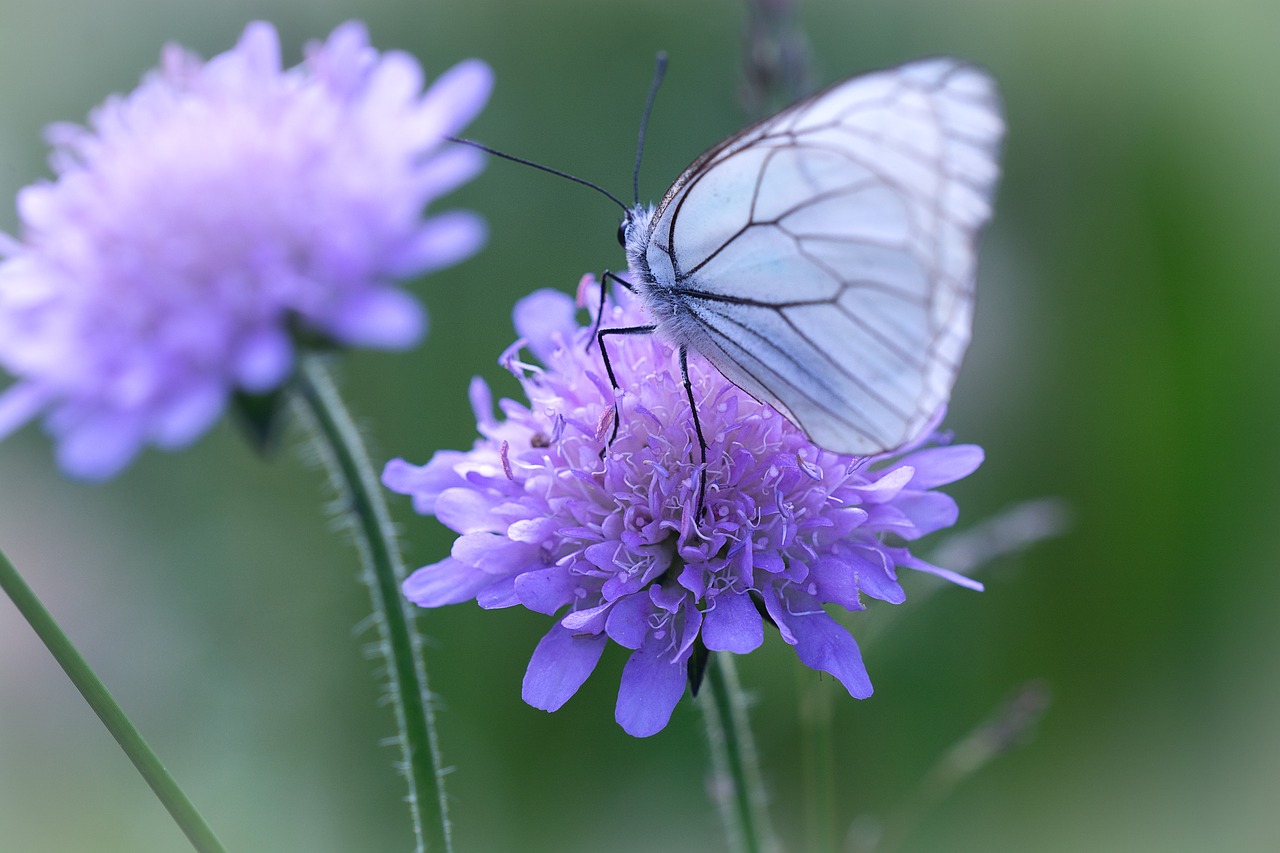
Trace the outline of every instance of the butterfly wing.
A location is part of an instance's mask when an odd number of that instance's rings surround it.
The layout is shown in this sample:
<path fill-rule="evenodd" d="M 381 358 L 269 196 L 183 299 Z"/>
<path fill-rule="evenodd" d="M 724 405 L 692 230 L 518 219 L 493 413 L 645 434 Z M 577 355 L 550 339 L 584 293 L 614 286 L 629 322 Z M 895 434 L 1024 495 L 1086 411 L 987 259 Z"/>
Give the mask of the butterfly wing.
<path fill-rule="evenodd" d="M 643 293 L 668 337 L 702 354 L 734 384 L 788 416 L 818 445 L 839 453 L 866 455 L 895 448 L 917 437 L 948 398 L 970 336 L 977 233 L 990 216 L 1003 123 L 993 82 L 984 72 L 949 59 L 931 59 L 841 82 L 747 129 L 706 152 L 683 173 L 653 213 L 640 243 L 628 252 Z"/>

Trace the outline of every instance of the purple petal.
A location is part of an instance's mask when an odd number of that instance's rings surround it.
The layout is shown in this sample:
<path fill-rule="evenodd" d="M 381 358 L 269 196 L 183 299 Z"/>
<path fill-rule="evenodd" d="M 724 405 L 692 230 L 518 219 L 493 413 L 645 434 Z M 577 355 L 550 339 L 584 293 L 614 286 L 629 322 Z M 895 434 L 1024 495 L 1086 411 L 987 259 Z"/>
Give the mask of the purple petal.
<path fill-rule="evenodd" d="M 163 409 L 155 412 L 152 436 L 156 444 L 162 448 L 173 449 L 189 444 L 202 434 L 219 418 L 226 403 L 226 389 L 220 384 L 213 381 L 190 387 L 178 400 Z"/>
<path fill-rule="evenodd" d="M 936 566 L 910 554 L 904 550 L 898 560 L 899 564 L 906 567 L 934 574 L 958 585 L 977 591 L 984 591 L 985 587 L 981 582 L 949 570 Z"/>
<path fill-rule="evenodd" d="M 650 632 L 649 617 L 653 612 L 653 607 L 648 595 L 641 593 L 625 596 L 614 603 L 605 626 L 608 636 L 621 646 L 631 649 L 640 649 Z"/>
<path fill-rule="evenodd" d="M 770 574 L 781 574 L 786 568 L 785 561 L 777 554 L 773 552 L 761 551 L 753 553 L 752 557 L 753 565 L 756 570 L 766 572 Z"/>
<path fill-rule="evenodd" d="M 280 45 L 276 29 L 271 23 L 264 21 L 253 21 L 247 25 L 233 52 L 221 56 L 228 57 L 243 55 L 254 72 L 264 74 L 278 72 L 281 67 Z M 217 58 L 210 63 L 216 62 Z"/>
<path fill-rule="evenodd" d="M 849 610 L 858 610 L 865 609 L 858 598 L 859 589 L 858 578 L 860 570 L 865 571 L 869 566 L 863 566 L 864 561 L 851 554 L 844 554 L 839 557 L 820 557 L 810 562 L 809 593 L 821 601 L 835 603 Z"/>
<path fill-rule="evenodd" d="M 417 93 L 423 86 L 424 80 L 422 68 L 410 55 L 399 52 L 388 52 L 384 57 L 371 71 L 365 82 L 366 86 L 362 96 L 362 108 L 374 113 L 393 113 L 411 103 Z"/>
<path fill-rule="evenodd" d="M 695 601 L 689 598 L 685 598 L 681 610 L 681 617 L 677 624 L 681 624 L 680 641 L 676 653 L 678 659 L 687 661 L 701 632 L 703 623 L 703 616 Z M 656 631 L 655 637 L 660 636 Z"/>
<path fill-rule="evenodd" d="M 477 425 L 482 428 L 495 423 L 493 408 L 492 392 L 484 379 L 475 375 L 471 380 L 468 387 L 468 397 Z"/>
<path fill-rule="evenodd" d="M 236 356 L 232 370 L 237 381 L 247 392 L 260 393 L 273 389 L 282 382 L 292 368 L 293 360 L 293 348 L 289 337 L 276 327 L 268 327 L 257 331 L 243 342 Z"/>
<path fill-rule="evenodd" d="M 902 461 L 915 467 L 916 472 L 910 483 L 912 489 L 926 490 L 951 483 L 966 477 L 978 468 L 984 460 L 984 450 L 978 445 L 957 445 L 953 446 L 928 448 L 914 452 Z"/>
<path fill-rule="evenodd" d="M 440 494 L 447 489 L 465 485 L 465 480 L 456 473 L 455 466 L 466 459 L 467 454 L 456 451 L 438 451 L 425 466 L 415 466 L 398 457 L 387 462 L 382 475 L 382 484 L 391 491 L 412 496 L 415 510 L 420 514 L 430 515 L 435 513 L 435 504 Z"/>
<path fill-rule="evenodd" d="M 454 559 L 494 576 L 513 574 L 541 565 L 538 548 L 521 542 L 514 542 L 502 535 L 486 532 L 463 534 L 455 540 L 451 553 Z"/>
<path fill-rule="evenodd" d="M 871 547 L 861 547 L 842 552 L 842 558 L 848 560 L 858 568 L 855 578 L 858 589 L 873 598 L 893 604 L 902 604 L 906 598 L 905 592 L 897 581 L 892 559 L 880 549 Z"/>
<path fill-rule="evenodd" d="M 894 505 L 911 523 L 913 530 L 896 530 L 904 539 L 912 540 L 944 528 L 954 525 L 958 517 L 958 506 L 950 496 L 939 492 L 923 492 L 900 495 Z"/>
<path fill-rule="evenodd" d="M 417 191 L 428 197 L 435 197 L 446 194 L 476 176 L 485 166 L 485 156 L 476 149 L 459 145 L 453 145 L 442 150 L 419 168 L 414 177 L 414 184 Z"/>
<path fill-rule="evenodd" d="M 547 569 L 525 571 L 515 579 L 515 593 L 521 604 L 531 610 L 548 615 L 553 614 L 576 599 L 580 579 L 564 568 L 552 567 Z"/>
<path fill-rule="evenodd" d="M 828 672 L 839 680 L 853 697 L 861 699 L 869 697 L 873 691 L 869 676 L 866 671 L 856 642 L 846 629 L 822 611 L 817 610 L 791 617 L 788 622 L 796 638 L 796 654 L 803 663 L 813 669 Z"/>
<path fill-rule="evenodd" d="M 857 487 L 858 492 L 866 503 L 875 504 L 892 501 L 911 480 L 915 473 L 913 467 L 906 465 L 901 465 L 882 474 L 872 483 Z"/>
<path fill-rule="evenodd" d="M 663 646 L 655 644 L 632 653 L 623 670 L 615 711 L 615 719 L 625 732 L 636 737 L 648 737 L 662 730 L 667 724 L 684 691 L 687 674 L 685 660 L 672 661 Z"/>
<path fill-rule="evenodd" d="M 507 531 L 507 536 L 513 540 L 536 545 L 540 545 L 549 540 L 560 530 L 562 522 L 558 518 L 548 517 L 519 520 L 512 523 Z"/>
<path fill-rule="evenodd" d="M 426 315 L 419 302 L 404 291 L 385 289 L 353 294 L 337 307 L 328 319 L 328 331 L 344 343 L 361 346 L 395 349 L 405 349 L 421 341 L 426 329 Z"/>
<path fill-rule="evenodd" d="M 759 647 L 763 641 L 763 620 L 748 594 L 721 593 L 713 599 L 714 606 L 705 611 L 701 637 L 709 650 L 745 654 Z"/>
<path fill-rule="evenodd" d="M 409 600 L 421 607 L 434 607 L 462 602 L 474 598 L 478 592 L 493 583 L 493 577 L 451 558 L 447 558 L 440 562 L 417 569 L 407 578 L 402 587 L 402 591 Z"/>
<path fill-rule="evenodd" d="M 549 712 L 557 710 L 572 697 L 589 676 L 597 664 L 607 641 L 605 635 L 579 636 L 557 624 L 540 641 L 531 658 L 523 680 L 522 697 L 527 704 Z"/>
<path fill-rule="evenodd" d="M 601 634 L 605 629 L 605 625 L 610 611 L 613 606 L 613 602 L 606 602 L 596 606 L 573 611 L 560 620 L 560 624 L 567 629 L 580 633 Z"/>
<path fill-rule="evenodd" d="M 451 211 L 436 216 L 426 222 L 410 242 L 388 258 L 389 273 L 404 276 L 432 272 L 457 263 L 475 254 L 483 245 L 487 236 L 486 222 L 476 214 L 466 211 Z"/>
<path fill-rule="evenodd" d="M 91 421 L 62 433 L 56 452 L 59 465 L 70 476 L 91 480 L 101 480 L 109 478 L 120 472 L 136 454 L 142 445 L 143 438 L 138 420 L 125 416 L 100 416 Z"/>
<path fill-rule="evenodd" d="M 774 584 L 768 584 L 762 588 L 761 593 L 767 613 L 777 628 L 783 641 L 791 645 L 796 645 L 797 639 L 790 625 L 789 616 L 785 602 L 780 597 Z"/>
<path fill-rule="evenodd" d="M 426 93 L 424 111 L 428 113 L 436 126 L 433 130 L 441 136 L 453 135 L 477 115 L 486 102 L 493 86 L 493 73 L 483 61 L 472 59 L 458 63 L 437 78 Z"/>
<path fill-rule="evenodd" d="M 14 432 L 36 415 L 46 406 L 51 396 L 46 389 L 34 384 L 20 382 L 11 386 L 0 395 L 0 440 Z"/>
<path fill-rule="evenodd" d="M 506 525 L 494 515 L 492 503 L 488 496 L 464 487 L 445 489 L 435 501 L 434 512 L 440 521 L 455 532 L 463 534 L 478 532 L 500 532 Z"/>
<path fill-rule="evenodd" d="M 488 610 L 505 608 L 515 606 L 521 603 L 516 593 L 515 586 L 516 576 L 510 576 L 501 578 L 487 586 L 476 594 L 476 602 L 482 608 Z"/>
<path fill-rule="evenodd" d="M 547 289 L 540 289 L 518 301 L 513 309 L 513 321 L 518 334 L 528 342 L 529 349 L 544 364 L 548 364 L 551 354 L 566 342 L 572 339 L 577 327 L 575 321 L 576 307 L 571 297 L 558 291 Z"/>

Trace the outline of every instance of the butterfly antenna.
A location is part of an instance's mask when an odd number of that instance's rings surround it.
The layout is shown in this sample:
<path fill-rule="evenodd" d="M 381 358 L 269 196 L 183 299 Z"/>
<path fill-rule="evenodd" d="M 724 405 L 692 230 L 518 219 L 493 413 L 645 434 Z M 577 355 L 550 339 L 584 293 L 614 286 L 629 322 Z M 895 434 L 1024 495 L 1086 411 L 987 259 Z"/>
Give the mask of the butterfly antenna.
<path fill-rule="evenodd" d="M 661 51 L 657 54 L 654 74 L 647 95 L 639 130 L 637 150 L 633 175 L 633 187 L 636 207 L 640 202 L 638 180 L 648 123 L 657 92 L 665 74 L 667 63 L 667 54 Z"/>
<path fill-rule="evenodd" d="M 630 208 L 625 203 L 599 185 L 573 175 L 532 161 L 508 154 L 472 140 L 448 136 L 448 140 L 483 151 L 491 155 L 553 174 L 590 188 L 600 193 L 618 205 L 626 213 Z"/>

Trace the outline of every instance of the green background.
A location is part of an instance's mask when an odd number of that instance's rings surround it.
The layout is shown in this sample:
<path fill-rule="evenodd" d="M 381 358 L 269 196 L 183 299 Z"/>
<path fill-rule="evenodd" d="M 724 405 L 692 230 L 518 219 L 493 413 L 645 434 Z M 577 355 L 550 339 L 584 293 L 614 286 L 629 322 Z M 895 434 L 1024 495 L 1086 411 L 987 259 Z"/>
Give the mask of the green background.
<path fill-rule="evenodd" d="M 984 242 L 974 343 L 956 389 L 949 426 L 988 451 L 984 468 L 956 488 L 964 527 L 1027 497 L 1061 496 L 1075 513 L 1071 533 L 989 567 L 985 594 L 951 588 L 899 607 L 893 627 L 863 648 L 877 694 L 862 703 L 834 693 L 835 804 L 842 827 L 861 813 L 884 814 L 910 793 L 935 760 L 1028 679 L 1045 678 L 1055 701 L 1033 740 L 983 769 L 916 825 L 905 851 L 1280 850 L 1280 574 L 1277 570 L 1276 328 L 1280 304 L 1280 5 L 1270 1 L 810 2 L 802 12 L 821 82 L 926 55 L 951 53 L 986 65 L 1001 83 L 1010 127 L 995 221 Z M 386 738 L 393 730 L 358 628 L 369 610 L 349 546 L 329 530 L 320 477 L 291 449 L 264 463 L 226 422 L 184 453 L 146 452 L 123 476 L 97 487 L 62 480 L 38 427 L 0 443 L 0 540 L 233 851 L 408 850 L 409 829 Z M 628 196 L 636 122 L 656 50 L 668 50 L 672 67 L 654 114 L 640 194 L 655 199 L 693 156 L 746 122 L 738 100 L 743 9 L 729 0 L 630 3 L 506 0 L 455 2 L 113 2 L 0 0 L 0 197 L 46 174 L 41 128 L 52 120 L 79 120 L 110 92 L 130 90 L 171 38 L 207 56 L 230 47 L 248 19 L 267 18 L 281 27 L 288 62 L 344 18 L 365 18 L 379 47 L 411 50 L 433 75 L 469 55 L 492 63 L 498 87 L 471 135 L 509 151 L 572 171 Z M 614 647 L 580 695 L 553 716 L 526 707 L 519 696 L 523 668 L 548 619 L 522 611 L 483 612 L 470 603 L 425 614 L 460 851 L 718 850 L 698 714 L 685 698 L 665 732 L 640 742 L 611 720 L 622 656 Z M 540 286 L 572 291 L 581 273 L 621 265 L 614 207 L 588 191 L 512 164 L 498 163 L 447 202 L 481 211 L 492 225 L 489 245 L 477 258 L 416 285 L 433 316 L 430 339 L 411 354 L 356 353 L 345 362 L 345 386 L 382 455 L 425 461 L 436 448 L 468 447 L 474 436 L 465 387 L 476 372 L 513 395 L 494 359 L 513 337 L 508 311 L 518 297 Z M 11 606 L 0 602 L 0 850 L 181 851 L 181 835 Z M 756 700 L 755 719 L 779 825 L 791 850 L 806 848 L 797 704 L 819 682 L 774 635 L 739 667 Z M 413 566 L 438 560 L 448 549 L 446 530 L 394 500 Z M 6 202 L 0 229 L 17 227 Z"/>

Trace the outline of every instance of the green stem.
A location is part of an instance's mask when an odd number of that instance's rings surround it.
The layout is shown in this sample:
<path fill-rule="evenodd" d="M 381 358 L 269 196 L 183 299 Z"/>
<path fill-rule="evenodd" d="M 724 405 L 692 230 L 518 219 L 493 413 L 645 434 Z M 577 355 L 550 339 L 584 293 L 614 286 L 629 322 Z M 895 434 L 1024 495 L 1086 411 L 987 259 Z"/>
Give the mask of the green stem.
<path fill-rule="evenodd" d="M 712 700 L 700 702 L 706 725 L 714 777 L 712 789 L 727 836 L 729 849 L 735 853 L 762 853 L 779 849 L 768 819 L 766 796 L 757 753 L 747 719 L 747 704 L 739 683 L 731 655 L 727 653 L 715 653 L 705 674 Z"/>
<path fill-rule="evenodd" d="M 409 787 L 408 798 L 419 852 L 427 850 L 452 851 L 442 771 L 421 638 L 414 627 L 414 609 L 399 591 L 406 574 L 379 478 L 371 464 L 364 442 L 320 354 L 305 356 L 299 372 L 299 415 L 313 426 L 312 437 L 336 491 L 343 519 L 351 530 L 362 561 L 362 578 L 369 590 L 379 635 L 378 648 L 386 661 L 387 687 L 397 724 L 403 774 Z"/>
<path fill-rule="evenodd" d="M 834 755 L 832 681 L 813 677 L 812 670 L 797 668 L 800 726 L 800 752 L 802 768 L 802 791 L 805 808 L 805 826 L 809 837 L 805 849 L 819 853 L 835 853 L 839 849 L 836 834 L 835 802 L 836 778 Z"/>
<path fill-rule="evenodd" d="M 0 584 L 87 702 L 129 758 L 196 849 L 202 853 L 223 853 L 223 847 L 177 783 L 69 639 L 5 555 L 0 551 Z"/>

